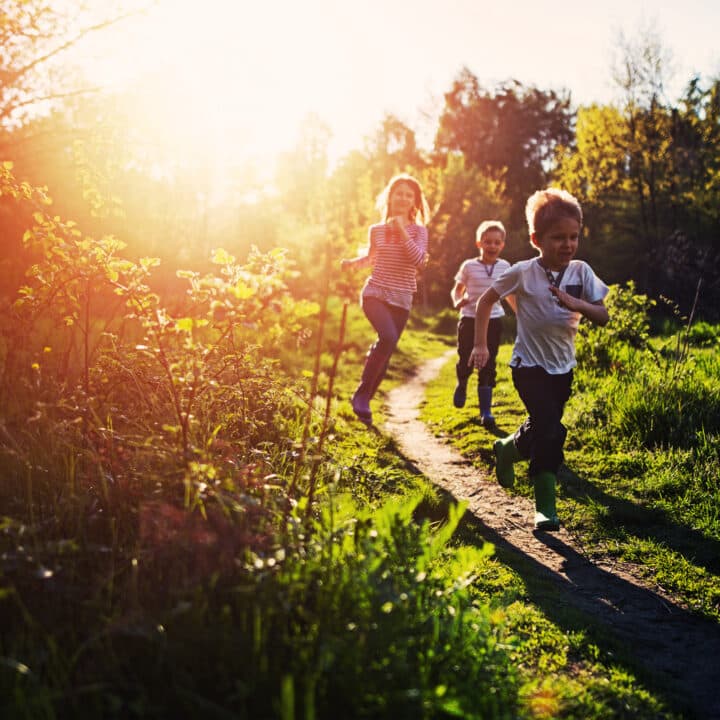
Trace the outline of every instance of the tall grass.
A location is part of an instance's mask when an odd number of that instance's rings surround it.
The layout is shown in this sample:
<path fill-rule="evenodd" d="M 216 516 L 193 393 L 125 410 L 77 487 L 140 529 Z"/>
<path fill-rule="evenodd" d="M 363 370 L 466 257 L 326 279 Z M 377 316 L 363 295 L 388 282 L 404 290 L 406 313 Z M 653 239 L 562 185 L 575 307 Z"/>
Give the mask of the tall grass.
<path fill-rule="evenodd" d="M 178 272 L 184 295 L 163 296 L 151 287 L 155 259 L 128 260 L 115 238 L 88 238 L 38 205 L 26 239 L 39 255 L 17 305 L 3 316 L 0 391 L 0 718 L 290 718 L 384 717 L 391 718 L 592 716 L 607 706 L 592 671 L 585 698 L 572 700 L 563 681 L 531 684 L 517 663 L 559 672 L 569 660 L 561 632 L 549 637 L 533 608 L 517 609 L 520 581 L 496 562 L 482 541 L 458 551 L 453 544 L 464 508 L 440 503 L 381 435 L 345 425 L 334 397 L 346 395 L 359 366 L 339 363 L 340 353 L 361 358 L 371 333 L 355 308 L 342 313 L 327 297 L 320 305 L 293 297 L 287 281 L 295 274 L 286 252 L 253 253 L 243 264 L 220 249 L 213 253 L 214 273 Z M 390 382 L 443 342 L 431 337 L 432 320 L 416 315 L 391 368 Z M 651 716 L 658 704 L 634 696 L 634 717 Z M 0 190 L 23 194 L 3 171 Z"/>

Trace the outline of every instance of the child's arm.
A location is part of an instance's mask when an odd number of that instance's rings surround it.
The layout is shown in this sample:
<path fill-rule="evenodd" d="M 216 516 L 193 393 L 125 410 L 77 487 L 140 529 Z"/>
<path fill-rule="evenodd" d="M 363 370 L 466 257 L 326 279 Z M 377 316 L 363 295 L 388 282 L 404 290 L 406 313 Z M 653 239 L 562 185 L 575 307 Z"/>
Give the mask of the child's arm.
<path fill-rule="evenodd" d="M 341 270 L 345 270 L 351 268 L 366 267 L 373 264 L 376 252 L 376 244 L 372 232 L 370 233 L 369 247 L 366 253 L 351 259 L 342 259 L 340 263 Z"/>
<path fill-rule="evenodd" d="M 368 254 L 354 258 L 350 259 L 342 259 L 340 265 L 342 270 L 345 270 L 349 268 L 365 267 L 372 264 L 371 256 L 369 252 Z"/>
<path fill-rule="evenodd" d="M 395 227 L 400 232 L 401 238 L 409 259 L 412 264 L 419 268 L 424 268 L 427 263 L 427 242 L 428 244 L 427 230 L 424 226 L 420 226 L 417 233 L 417 240 L 413 240 L 408 234 L 402 219 L 396 216 L 389 219 L 388 225 Z"/>
<path fill-rule="evenodd" d="M 516 297 L 514 293 L 513 293 L 508 295 L 503 298 L 508 304 L 511 308 L 516 315 L 517 313 Z"/>
<path fill-rule="evenodd" d="M 489 358 L 489 351 L 487 345 L 487 331 L 490 317 L 493 305 L 500 299 L 500 295 L 493 289 L 489 287 L 477 301 L 476 308 L 476 315 L 474 325 L 474 346 L 468 361 L 468 366 L 480 369 L 485 366 Z"/>
<path fill-rule="evenodd" d="M 602 300 L 592 303 L 572 296 L 554 286 L 550 286 L 550 290 L 558 300 L 560 305 L 574 312 L 578 312 L 590 321 L 598 325 L 602 326 L 606 325 L 609 320 L 609 313 Z"/>
<path fill-rule="evenodd" d="M 469 300 L 465 295 L 466 287 L 462 282 L 458 280 L 453 287 L 451 293 L 451 297 L 454 308 L 459 309 L 468 304 Z"/>

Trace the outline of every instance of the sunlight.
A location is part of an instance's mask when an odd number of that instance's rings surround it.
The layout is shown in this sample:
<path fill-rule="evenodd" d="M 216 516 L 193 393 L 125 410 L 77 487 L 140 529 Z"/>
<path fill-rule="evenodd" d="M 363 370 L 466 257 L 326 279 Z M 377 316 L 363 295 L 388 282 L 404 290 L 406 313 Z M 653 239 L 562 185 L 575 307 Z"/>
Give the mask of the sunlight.
<path fill-rule="evenodd" d="M 164 0 L 147 15 L 105 33 L 100 49 L 86 59 L 85 72 L 92 81 L 127 95 L 128 122 L 147 130 L 147 143 L 157 143 L 181 157 L 202 155 L 228 167 L 251 161 L 268 172 L 278 154 L 295 146 L 302 117 L 313 111 L 321 112 L 332 101 L 342 75 L 341 63 L 328 60 L 343 56 L 337 39 L 327 33 L 322 42 L 323 29 L 300 4 L 253 4 L 213 0 L 201 4 Z"/>

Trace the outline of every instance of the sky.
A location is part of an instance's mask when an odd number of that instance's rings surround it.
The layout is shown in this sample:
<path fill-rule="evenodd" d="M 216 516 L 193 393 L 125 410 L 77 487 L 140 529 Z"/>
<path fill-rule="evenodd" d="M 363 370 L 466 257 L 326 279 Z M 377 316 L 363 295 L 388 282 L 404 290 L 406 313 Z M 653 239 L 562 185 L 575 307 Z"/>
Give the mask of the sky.
<path fill-rule="evenodd" d="M 162 0 L 146 18 L 132 20 L 84 48 L 86 69 L 93 82 L 116 88 L 143 82 L 145 114 L 168 112 L 178 125 L 194 126 L 194 135 L 214 136 L 225 154 L 229 143 L 237 150 L 267 158 L 294 145 L 301 118 L 313 111 L 331 129 L 330 155 L 336 157 L 363 145 L 364 139 L 378 127 L 385 113 L 393 113 L 416 131 L 422 144 L 428 145 L 444 96 L 464 65 L 488 88 L 510 78 L 545 89 L 569 90 L 574 104 L 611 101 L 614 93 L 611 77 L 612 55 L 621 31 L 630 40 L 644 27 L 652 26 L 672 56 L 669 99 L 676 99 L 683 85 L 697 72 L 707 78 L 720 74 L 720 46 L 716 42 L 720 19 L 720 3 L 715 0 L 611 0 L 552 4 L 517 0 L 276 0 Z"/>

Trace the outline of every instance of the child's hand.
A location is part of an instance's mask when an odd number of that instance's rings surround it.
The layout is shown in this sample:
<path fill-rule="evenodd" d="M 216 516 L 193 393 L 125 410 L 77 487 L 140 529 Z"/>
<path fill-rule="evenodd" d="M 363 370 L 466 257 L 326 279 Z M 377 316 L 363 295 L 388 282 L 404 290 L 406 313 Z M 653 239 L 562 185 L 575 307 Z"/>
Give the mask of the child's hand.
<path fill-rule="evenodd" d="M 558 304 L 573 312 L 581 312 L 581 305 L 582 301 L 572 296 L 556 287 L 551 285 L 550 288 L 550 292 L 554 295 L 557 300 Z"/>
<path fill-rule="evenodd" d="M 399 215 L 397 216 L 393 216 L 389 218 L 387 223 L 390 227 L 395 228 L 399 230 L 403 229 L 406 225 L 407 221 L 405 217 Z"/>
<path fill-rule="evenodd" d="M 487 364 L 489 357 L 489 351 L 487 346 L 475 346 L 471 352 L 468 362 L 468 366 L 477 368 L 479 370 L 483 368 Z"/>
<path fill-rule="evenodd" d="M 352 267 L 352 261 L 347 259 L 342 259 L 340 263 L 340 269 L 344 271 Z"/>

